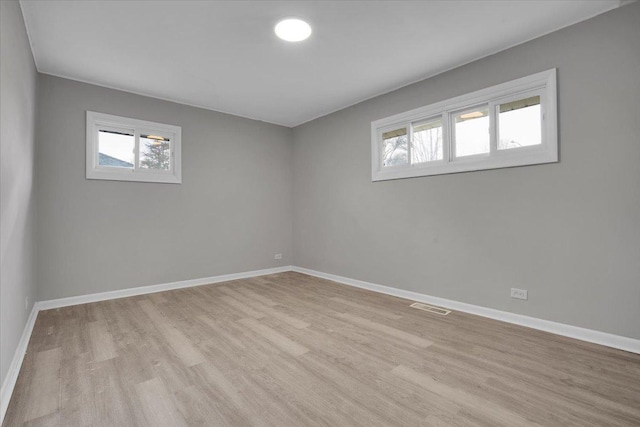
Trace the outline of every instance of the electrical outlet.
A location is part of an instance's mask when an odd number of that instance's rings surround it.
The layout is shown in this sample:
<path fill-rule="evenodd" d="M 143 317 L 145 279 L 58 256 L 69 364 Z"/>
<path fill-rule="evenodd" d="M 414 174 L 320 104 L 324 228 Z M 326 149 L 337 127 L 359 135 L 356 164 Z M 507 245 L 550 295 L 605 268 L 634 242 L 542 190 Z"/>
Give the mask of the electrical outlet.
<path fill-rule="evenodd" d="M 511 297 L 517 299 L 528 300 L 528 291 L 526 290 L 519 289 L 515 288 L 511 288 Z"/>
<path fill-rule="evenodd" d="M 282 258 L 282 254 L 275 254 L 274 257 L 275 260 L 281 260 Z"/>

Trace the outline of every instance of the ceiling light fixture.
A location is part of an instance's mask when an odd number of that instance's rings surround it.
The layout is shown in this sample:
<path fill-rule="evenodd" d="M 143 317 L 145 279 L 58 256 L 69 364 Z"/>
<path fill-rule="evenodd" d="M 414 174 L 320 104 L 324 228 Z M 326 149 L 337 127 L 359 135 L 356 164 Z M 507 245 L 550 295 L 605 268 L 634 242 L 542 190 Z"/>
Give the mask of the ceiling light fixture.
<path fill-rule="evenodd" d="M 300 19 L 294 18 L 288 18 L 282 20 L 277 23 L 274 29 L 275 32 L 278 37 L 286 41 L 293 42 L 297 42 L 305 40 L 310 36 L 312 31 L 310 25 L 306 22 Z"/>

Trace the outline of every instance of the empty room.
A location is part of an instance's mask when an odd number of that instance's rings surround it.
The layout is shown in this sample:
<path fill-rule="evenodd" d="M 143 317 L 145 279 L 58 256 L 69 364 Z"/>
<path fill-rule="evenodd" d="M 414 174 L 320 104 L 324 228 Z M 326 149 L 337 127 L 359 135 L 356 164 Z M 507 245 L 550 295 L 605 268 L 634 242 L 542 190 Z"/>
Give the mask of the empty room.
<path fill-rule="evenodd" d="M 0 423 L 2 427 L 195 426 L 640 426 L 640 2 L 621 0 L 279 1 L 119 1 L 1 0 L 0 5 Z"/>

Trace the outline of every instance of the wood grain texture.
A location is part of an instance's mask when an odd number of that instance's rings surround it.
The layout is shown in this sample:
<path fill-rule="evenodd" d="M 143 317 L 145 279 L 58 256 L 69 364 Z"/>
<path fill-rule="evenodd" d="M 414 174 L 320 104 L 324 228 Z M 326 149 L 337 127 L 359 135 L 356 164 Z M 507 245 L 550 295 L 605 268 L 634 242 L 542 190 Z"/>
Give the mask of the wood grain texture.
<path fill-rule="evenodd" d="M 3 426 L 448 426 L 640 426 L 640 355 L 608 348 L 463 313 L 440 316 L 408 307 L 411 302 L 292 272 L 44 311 L 39 315 Z"/>
<path fill-rule="evenodd" d="M 94 361 L 98 361 L 107 360 L 117 356 L 117 354 L 112 336 L 108 331 L 104 322 L 100 321 L 88 323 L 88 330 L 92 347 Z"/>

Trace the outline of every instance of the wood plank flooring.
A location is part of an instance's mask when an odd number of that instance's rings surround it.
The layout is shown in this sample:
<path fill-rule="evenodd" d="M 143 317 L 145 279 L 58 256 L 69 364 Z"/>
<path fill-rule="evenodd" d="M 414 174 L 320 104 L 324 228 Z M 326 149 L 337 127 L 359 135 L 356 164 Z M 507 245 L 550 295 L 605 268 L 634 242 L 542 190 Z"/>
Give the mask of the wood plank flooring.
<path fill-rule="evenodd" d="M 640 426 L 640 355 L 629 353 L 458 312 L 443 317 L 408 307 L 411 302 L 292 272 L 45 311 L 39 315 L 3 426 L 350 426 Z"/>

